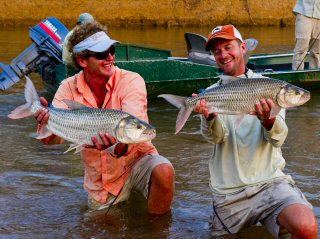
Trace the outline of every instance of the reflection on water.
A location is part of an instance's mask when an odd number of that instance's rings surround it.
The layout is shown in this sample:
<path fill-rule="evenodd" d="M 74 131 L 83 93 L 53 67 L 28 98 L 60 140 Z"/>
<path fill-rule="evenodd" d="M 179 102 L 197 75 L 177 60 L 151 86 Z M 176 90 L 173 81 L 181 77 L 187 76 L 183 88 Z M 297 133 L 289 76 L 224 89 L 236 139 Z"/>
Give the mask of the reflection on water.
<path fill-rule="evenodd" d="M 0 152 L 1 165 L 0 172 L 0 238 L 210 238 L 210 228 L 209 224 L 212 206 L 209 184 L 208 160 L 212 146 L 205 142 L 199 134 L 199 117 L 191 117 L 179 135 L 173 135 L 177 110 L 163 100 L 149 101 L 149 112 L 150 122 L 157 127 L 157 138 L 153 141 L 161 154 L 170 159 L 176 169 L 176 191 L 171 213 L 161 218 L 152 218 L 148 216 L 145 200 L 139 195 L 134 194 L 129 201 L 116 207 L 107 215 L 87 215 L 86 194 L 82 188 L 83 178 L 83 166 L 79 156 L 69 153 L 63 154 L 69 145 L 45 146 L 32 138 L 36 128 L 36 122 L 32 117 L 20 120 L 11 120 L 6 117 L 9 112 L 24 101 L 23 92 L 23 84 L 19 83 L 6 92 L 0 92 L 0 135 L 1 139 Z M 283 153 L 287 163 L 286 172 L 292 175 L 298 185 L 313 205 L 318 219 L 320 221 L 320 190 L 319 181 L 320 171 L 319 166 L 320 150 L 318 144 L 320 137 L 320 91 L 313 91 L 311 101 L 298 108 L 287 110 L 287 119 L 289 134 L 283 148 Z M 122 41 L 170 49 L 174 49 L 173 53 L 177 56 L 185 55 L 184 32 L 189 31 L 207 35 L 210 29 L 195 28 L 149 29 L 141 28 L 137 29 L 109 29 L 110 33 L 114 38 Z M 241 29 L 245 38 L 254 37 L 260 41 L 258 52 L 284 52 L 293 48 L 293 28 L 277 29 L 271 28 Z M 27 31 L 23 29 L 1 29 L 0 34 L 0 61 L 8 63 L 30 44 Z M 236 238 L 272 238 L 262 227 L 253 227 L 238 234 Z M 35 73 L 32 77 L 40 94 L 44 94 L 40 78 Z"/>

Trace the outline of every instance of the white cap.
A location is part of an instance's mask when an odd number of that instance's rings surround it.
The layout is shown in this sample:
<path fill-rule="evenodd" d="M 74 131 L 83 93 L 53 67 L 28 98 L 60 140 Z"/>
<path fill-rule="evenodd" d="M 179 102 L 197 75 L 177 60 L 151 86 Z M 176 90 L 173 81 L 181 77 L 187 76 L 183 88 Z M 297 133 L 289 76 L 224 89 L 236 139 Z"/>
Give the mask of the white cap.
<path fill-rule="evenodd" d="M 100 31 L 90 36 L 74 46 L 73 51 L 75 54 L 81 52 L 85 50 L 89 50 L 95 52 L 103 52 L 110 48 L 113 44 L 120 43 L 119 41 L 114 40 L 110 39 L 110 38 L 104 31 Z"/>

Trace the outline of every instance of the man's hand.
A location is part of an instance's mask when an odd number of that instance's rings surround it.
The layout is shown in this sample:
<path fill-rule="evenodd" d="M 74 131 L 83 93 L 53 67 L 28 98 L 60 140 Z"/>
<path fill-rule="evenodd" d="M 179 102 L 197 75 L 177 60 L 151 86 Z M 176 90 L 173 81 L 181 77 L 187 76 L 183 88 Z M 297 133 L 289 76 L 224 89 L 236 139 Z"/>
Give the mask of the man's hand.
<path fill-rule="evenodd" d="M 39 124 L 44 125 L 46 125 L 48 122 L 49 116 L 49 112 L 47 108 L 48 106 L 48 102 L 44 97 L 40 97 L 40 103 L 46 108 L 43 108 L 37 111 L 34 115 L 35 119 L 37 120 Z"/>
<path fill-rule="evenodd" d="M 212 120 L 214 118 L 219 114 L 214 112 L 213 113 L 209 113 L 208 108 L 206 102 L 206 100 L 204 99 L 201 100 L 197 101 L 196 105 L 194 109 L 194 111 L 198 113 L 203 114 L 203 115 L 206 119 L 208 121 Z M 192 94 L 192 97 L 198 96 L 196 94 Z"/>
<path fill-rule="evenodd" d="M 119 143 L 118 144 L 117 141 L 113 136 L 107 133 L 101 132 L 99 132 L 99 135 L 102 142 L 102 144 L 100 144 L 97 137 L 95 136 L 92 137 L 92 139 L 94 146 L 91 146 L 92 147 L 94 147 L 99 150 L 104 150 L 112 146 L 117 143 L 116 147 L 115 146 L 114 152 L 117 156 L 121 156 L 125 154 L 127 152 L 128 146 L 127 144 Z M 90 147 L 90 146 L 86 146 L 89 147 Z"/>
<path fill-rule="evenodd" d="M 263 127 L 267 129 L 267 130 L 271 130 L 273 125 L 275 121 L 275 117 L 271 118 L 270 117 L 270 112 L 271 110 L 274 106 L 274 102 L 270 99 L 260 99 L 260 102 L 255 104 L 255 108 L 256 112 L 251 114 L 253 115 L 257 115 L 257 118 L 260 120 Z"/>

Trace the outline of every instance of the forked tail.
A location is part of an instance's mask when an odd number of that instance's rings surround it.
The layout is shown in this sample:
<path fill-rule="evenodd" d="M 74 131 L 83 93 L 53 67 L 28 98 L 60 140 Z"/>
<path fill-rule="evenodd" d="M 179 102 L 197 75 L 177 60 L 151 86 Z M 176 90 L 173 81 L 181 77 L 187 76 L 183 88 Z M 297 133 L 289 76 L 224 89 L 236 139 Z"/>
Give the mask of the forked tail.
<path fill-rule="evenodd" d="M 185 103 L 185 99 L 188 97 L 179 96 L 168 94 L 162 94 L 157 97 L 165 98 L 164 99 L 176 107 L 180 109 L 179 113 L 177 117 L 176 124 L 176 129 L 175 134 L 176 134 L 182 129 L 193 110 L 193 108 L 188 108 Z"/>
<path fill-rule="evenodd" d="M 25 94 L 26 103 L 20 106 L 19 106 L 11 112 L 8 116 L 9 118 L 14 119 L 18 119 L 27 117 L 32 115 L 31 108 L 33 102 L 39 100 L 39 97 L 35 88 L 32 82 L 28 76 L 24 76 L 26 77 L 25 92 L 24 90 Z"/>

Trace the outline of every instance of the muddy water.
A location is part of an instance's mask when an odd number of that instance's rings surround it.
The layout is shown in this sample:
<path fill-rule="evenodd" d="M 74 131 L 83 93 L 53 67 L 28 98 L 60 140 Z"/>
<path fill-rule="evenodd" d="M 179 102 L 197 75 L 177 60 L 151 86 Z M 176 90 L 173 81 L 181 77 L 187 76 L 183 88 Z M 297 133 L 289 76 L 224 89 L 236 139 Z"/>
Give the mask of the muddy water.
<path fill-rule="evenodd" d="M 174 127 L 177 110 L 162 101 L 149 101 L 149 112 L 150 122 L 157 127 L 158 134 L 154 142 L 160 153 L 170 159 L 176 169 L 176 191 L 171 213 L 159 219 L 149 217 L 144 199 L 134 193 L 128 202 L 118 206 L 107 215 L 87 215 L 86 194 L 82 187 L 83 179 L 83 166 L 79 156 L 69 153 L 63 154 L 69 145 L 45 146 L 33 138 L 36 127 L 35 119 L 11 120 L 6 117 L 10 110 L 24 102 L 22 82 L 5 92 L 0 92 L 0 206 L 0 238 L 148 238 L 210 238 L 209 220 L 212 213 L 212 205 L 209 184 L 208 159 L 211 153 L 211 145 L 205 142 L 199 134 L 199 119 L 193 116 L 179 135 L 174 135 Z M 283 147 L 283 154 L 287 162 L 285 173 L 290 173 L 313 206 L 318 219 L 320 222 L 320 149 L 319 145 L 320 135 L 320 91 L 313 91 L 311 101 L 301 107 L 287 111 L 287 122 L 289 129 L 289 135 Z M 120 41 L 146 45 L 173 50 L 173 56 L 185 56 L 186 50 L 183 33 L 189 31 L 207 35 L 209 28 L 173 28 L 169 29 L 155 28 L 120 29 L 110 28 L 109 32 L 112 37 Z M 293 49 L 294 39 L 294 28 L 240 28 L 245 38 L 254 37 L 260 42 L 256 53 L 271 52 L 285 52 Z M 7 63 L 29 45 L 28 29 L 0 29 L 0 61 Z M 262 227 L 253 227 L 238 234 L 236 238 L 272 238 Z M 34 73 L 32 77 L 40 94 L 45 94 L 39 77 Z"/>

